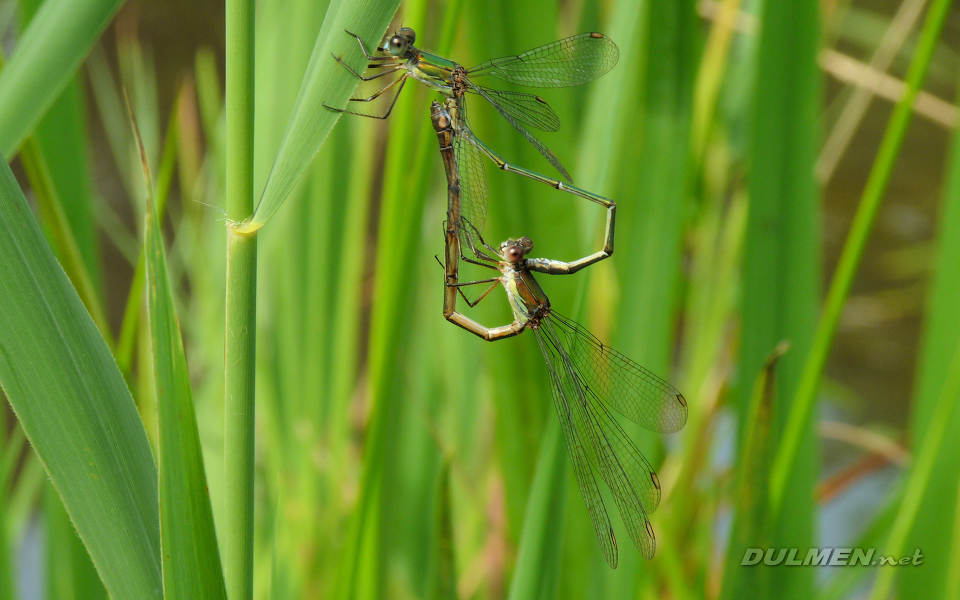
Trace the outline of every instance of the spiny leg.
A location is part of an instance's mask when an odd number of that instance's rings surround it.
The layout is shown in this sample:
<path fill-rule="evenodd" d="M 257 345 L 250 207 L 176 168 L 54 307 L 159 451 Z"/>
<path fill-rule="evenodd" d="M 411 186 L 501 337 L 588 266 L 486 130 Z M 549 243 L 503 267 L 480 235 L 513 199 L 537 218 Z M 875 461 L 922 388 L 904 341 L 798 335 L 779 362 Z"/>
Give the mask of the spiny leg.
<path fill-rule="evenodd" d="M 491 265 L 487 263 L 479 261 L 475 259 L 472 259 L 466 256 L 461 252 L 460 259 L 471 264 L 487 268 L 494 270 L 499 270 L 498 268 Z M 490 258 L 485 260 L 491 260 Z"/>
<path fill-rule="evenodd" d="M 361 50 L 367 60 L 392 60 L 398 58 L 393 56 L 377 56 L 368 54 L 362 39 L 360 36 L 348 30 L 344 30 L 347 34 L 352 36 L 356 39 Z M 378 47 L 377 50 L 380 51 L 384 51 L 386 49 Z"/>
<path fill-rule="evenodd" d="M 402 77 L 390 83 L 381 89 L 370 96 L 366 97 L 358 98 L 351 97 L 348 101 L 361 102 L 369 102 L 374 100 L 383 94 L 388 90 L 394 86 L 403 79 Z M 383 74 L 389 74 L 388 72 Z"/>
<path fill-rule="evenodd" d="M 472 264 L 493 270 L 500 271 L 497 267 L 487 263 L 472 259 L 466 256 L 461 252 L 460 255 L 460 259 Z M 496 279 L 490 279 L 486 280 L 472 282 L 468 282 L 461 285 L 470 285 L 476 283 L 482 283 L 492 281 Z M 435 258 L 440 265 L 440 266 L 445 268 L 443 264 L 435 254 Z"/>
<path fill-rule="evenodd" d="M 499 256 L 499 250 L 489 245 L 484 239 L 476 227 L 469 223 L 471 229 L 474 231 L 482 246 L 494 254 Z M 479 255 L 479 254 L 473 244 L 471 242 L 471 250 L 472 250 Z M 468 231 L 468 236 L 470 236 Z M 472 240 L 472 237 L 469 238 Z"/>
<path fill-rule="evenodd" d="M 453 276 L 448 276 L 448 281 L 444 284 L 449 288 L 456 288 L 462 298 L 471 308 L 474 307 L 488 295 L 501 281 L 501 277 L 491 278 L 467 282 L 462 282 L 450 283 L 449 278 Z M 483 284 L 484 283 L 493 283 L 476 301 L 471 301 L 460 288 L 473 285 Z M 494 267 L 475 261 L 471 261 L 472 263 L 489 268 L 494 269 Z M 445 270 L 444 264 L 440 261 L 438 256 L 435 255 L 435 259 L 440 267 Z M 465 260 L 470 260 L 465 257 L 460 256 Z"/>
<path fill-rule="evenodd" d="M 336 112 L 359 116 L 384 120 L 388 118 L 402 90 L 409 73 L 406 73 L 388 86 L 388 89 L 400 81 L 400 85 L 390 104 L 387 109 L 386 113 L 382 115 L 375 115 L 352 111 L 344 109 L 335 108 L 325 104 L 322 105 L 323 107 Z M 385 90 L 381 90 L 378 94 L 382 93 Z M 349 100 L 358 100 L 352 98 Z"/>
<path fill-rule="evenodd" d="M 475 231 L 477 229 L 465 218 L 461 218 L 460 223 L 461 227 L 448 229 L 449 223 L 446 219 L 443 223 L 444 236 L 454 236 L 461 237 L 456 234 L 461 233 L 466 238 L 466 242 L 470 247 L 477 259 L 472 259 L 463 253 L 462 245 L 457 244 L 460 260 L 493 270 L 499 270 L 499 268 L 487 263 L 499 263 L 498 259 L 489 256 L 477 250 L 474 245 L 468 230 L 461 226 L 465 225 Z"/>
<path fill-rule="evenodd" d="M 481 261 L 486 261 L 492 263 L 498 263 L 498 260 L 485 254 L 474 246 L 471 238 L 467 237 L 467 242 L 471 250 L 475 256 L 475 258 L 471 258 L 465 255 L 461 247 L 460 256 L 461 260 L 469 263 L 487 267 L 492 269 L 499 270 L 498 268 L 484 262 L 479 262 L 477 259 Z"/>
<path fill-rule="evenodd" d="M 370 81 L 386 75 L 403 69 L 403 67 L 400 63 L 392 64 L 378 64 L 368 65 L 368 68 L 391 68 L 370 77 L 365 77 L 350 66 L 343 60 L 335 54 L 331 53 L 331 56 L 342 66 L 358 79 L 365 81 Z"/>
<path fill-rule="evenodd" d="M 501 278 L 495 278 L 468 282 L 450 283 L 445 284 L 449 287 L 455 287 L 465 302 L 472 308 L 479 304 L 486 296 L 499 286 L 501 282 Z M 465 294 L 461 288 L 463 287 L 493 282 L 475 301 L 471 301 Z"/>
<path fill-rule="evenodd" d="M 465 218 L 461 218 L 461 223 L 467 227 L 463 228 L 464 234 L 467 243 L 473 253 L 479 258 L 493 262 L 500 262 L 497 260 L 487 255 L 478 249 L 473 239 L 474 234 L 480 242 L 480 244 L 495 255 L 499 256 L 499 251 L 488 245 L 485 241 L 477 228 Z M 461 258 L 470 262 L 466 257 L 461 254 Z M 471 229 L 474 233 L 470 233 Z"/>

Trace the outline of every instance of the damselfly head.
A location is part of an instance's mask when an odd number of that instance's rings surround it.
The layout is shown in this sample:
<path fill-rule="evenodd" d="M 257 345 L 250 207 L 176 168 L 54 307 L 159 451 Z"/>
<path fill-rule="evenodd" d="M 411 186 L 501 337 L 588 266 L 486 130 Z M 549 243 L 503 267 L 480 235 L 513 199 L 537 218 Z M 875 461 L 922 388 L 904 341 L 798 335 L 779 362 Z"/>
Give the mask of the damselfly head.
<path fill-rule="evenodd" d="M 523 259 L 533 246 L 533 242 L 528 237 L 523 237 L 515 240 L 511 238 L 500 245 L 501 254 L 506 261 L 512 263 L 516 263 Z"/>
<path fill-rule="evenodd" d="M 404 27 L 397 31 L 395 35 L 391 37 L 387 44 L 387 50 L 394 56 L 400 57 L 404 55 L 415 42 L 416 36 L 415 32 L 412 28 Z"/>

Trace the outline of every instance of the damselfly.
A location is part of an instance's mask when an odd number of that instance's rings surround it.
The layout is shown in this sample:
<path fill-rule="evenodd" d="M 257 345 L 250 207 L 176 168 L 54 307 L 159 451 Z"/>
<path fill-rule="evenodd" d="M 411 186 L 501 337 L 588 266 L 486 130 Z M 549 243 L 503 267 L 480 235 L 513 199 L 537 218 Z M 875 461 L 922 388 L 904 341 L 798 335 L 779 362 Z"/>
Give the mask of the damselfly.
<path fill-rule="evenodd" d="M 499 271 L 499 277 L 472 282 L 453 282 L 447 277 L 447 288 L 457 291 L 473 307 L 499 285 L 505 289 L 515 318 L 511 324 L 492 328 L 484 326 L 453 310 L 446 316 L 452 322 L 486 340 L 493 341 L 517 335 L 528 329 L 533 330 L 549 371 L 553 398 L 576 479 L 608 564 L 616 568 L 618 557 L 616 540 L 593 473 L 598 471 L 610 490 L 633 542 L 645 558 L 651 559 L 655 550 L 655 535 L 647 515 L 656 509 L 660 501 L 661 487 L 656 473 L 612 414 L 611 409 L 648 429 L 663 433 L 677 432 L 687 420 L 687 404 L 682 394 L 668 383 L 602 342 L 575 322 L 554 311 L 547 296 L 534 278 L 533 273 L 566 274 L 603 259 L 599 254 L 570 263 L 544 259 L 526 258 L 534 243 L 526 237 L 504 241 L 498 249 L 487 246 L 469 222 L 462 222 L 474 257 L 460 256 L 462 260 Z M 485 283 L 491 285 L 473 301 L 462 293 L 464 287 Z M 612 228 L 608 228 L 608 238 L 612 238 Z"/>
<path fill-rule="evenodd" d="M 514 127 L 570 182 L 570 175 L 552 152 L 524 126 L 529 126 L 545 131 L 557 131 L 560 125 L 559 118 L 546 102 L 538 96 L 521 92 L 498 90 L 476 84 L 473 79 L 488 75 L 523 86 L 553 88 L 581 85 L 602 76 L 615 66 L 619 57 L 619 50 L 612 40 L 600 33 L 583 33 L 550 43 L 517 55 L 492 59 L 468 69 L 450 60 L 422 51 L 415 46 L 416 35 L 413 29 L 404 26 L 387 41 L 386 46 L 376 48 L 384 55 L 370 55 L 361 37 L 346 31 L 355 38 L 369 64 L 367 69 L 382 69 L 378 73 L 365 77 L 334 54 L 335 59 L 359 79 L 368 81 L 399 73 L 399 77 L 368 97 L 349 99 L 353 102 L 369 102 L 396 88 L 385 113 L 381 115 L 351 111 L 324 105 L 327 109 L 373 118 L 384 119 L 388 117 L 407 79 L 412 77 L 458 102 L 461 119 L 466 123 L 465 94 L 471 93 L 484 97 Z M 496 156 L 498 163 L 507 163 Z"/>

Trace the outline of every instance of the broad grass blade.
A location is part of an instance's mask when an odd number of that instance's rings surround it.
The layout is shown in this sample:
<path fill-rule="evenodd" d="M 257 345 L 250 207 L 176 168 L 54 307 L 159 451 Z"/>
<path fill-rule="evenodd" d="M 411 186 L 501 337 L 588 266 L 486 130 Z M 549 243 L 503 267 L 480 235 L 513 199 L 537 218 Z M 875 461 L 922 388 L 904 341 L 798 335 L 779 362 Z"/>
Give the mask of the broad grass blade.
<path fill-rule="evenodd" d="M 43 497 L 43 519 L 46 548 L 46 599 L 51 600 L 107 600 L 107 593 L 91 561 L 90 556 L 76 532 L 64 508 L 63 503 L 53 486 L 45 482 Z"/>
<path fill-rule="evenodd" d="M 164 596 L 166 600 L 227 599 L 196 420 L 188 370 L 178 321 L 175 312 L 161 235 L 152 197 L 148 190 L 145 232 L 145 251 L 147 307 L 150 328 L 155 392 L 158 411 L 161 543 L 163 556 Z M 146 166 L 146 157 L 140 144 L 141 155 Z"/>
<path fill-rule="evenodd" d="M 0 307 L 0 382 L 30 441 L 56 487 L 112 598 L 160 598 L 161 592 L 160 537 L 157 472 L 143 426 L 126 385 L 106 345 L 46 243 L 15 178 L 5 162 L 0 169 L 0 265 Z"/>
<path fill-rule="evenodd" d="M 672 381 L 677 309 L 681 299 L 684 232 L 689 222 L 691 193 L 697 177 L 691 162 L 692 93 L 697 72 L 702 33 L 694 1 L 686 0 L 664 3 L 620 2 L 608 33 L 624 49 L 622 55 L 636 57 L 633 61 L 624 61 L 609 75 L 598 81 L 598 86 L 609 86 L 609 92 L 592 97 L 594 112 L 583 137 L 595 149 L 582 153 L 585 172 L 604 174 L 614 189 L 608 190 L 618 205 L 618 250 L 610 264 L 616 269 L 622 299 L 631 298 L 618 308 L 619 317 L 610 334 L 613 346 L 651 371 Z M 594 562 L 595 575 L 603 579 L 610 598 L 635 598 L 638 587 L 650 590 L 654 579 L 648 563 L 625 540 L 621 545 L 621 563 L 614 572 Z M 669 530 L 665 512 L 654 516 L 657 544 L 656 562 L 674 563 L 678 558 L 663 555 L 677 552 L 678 535 Z M 644 429 L 629 424 L 625 429 L 640 445 L 641 450 L 657 466 L 661 456 L 660 436 L 652 436 Z M 680 490 L 671 499 L 669 511 L 689 515 L 695 510 L 690 492 Z M 590 313 L 594 318 L 608 300 L 592 286 Z M 593 162 L 604 152 L 610 152 L 611 169 Z M 696 428 L 689 425 L 679 437 L 686 438 Z M 692 413 L 698 413 L 696 398 L 692 398 Z M 609 109 L 620 111 L 611 119 Z M 694 425 L 700 418 L 695 414 L 691 420 Z"/>
<path fill-rule="evenodd" d="M 744 435 L 739 449 L 733 503 L 734 507 L 733 526 L 727 555 L 721 596 L 722 600 L 735 599 L 753 595 L 764 598 L 765 594 L 762 590 L 749 591 L 746 586 L 757 586 L 756 577 L 744 577 L 747 570 L 741 565 L 746 547 L 766 547 L 770 535 L 765 518 L 767 498 L 766 489 L 770 466 L 772 410 L 775 397 L 776 371 L 777 363 L 789 346 L 782 342 L 768 358 L 766 363 L 756 377 L 744 425 Z M 768 590 L 770 583 L 768 570 L 763 568 L 765 580 L 760 583 Z"/>
<path fill-rule="evenodd" d="M 55 186 L 61 197 L 71 199 L 63 207 L 90 278 L 95 288 L 99 290 L 101 279 L 98 262 L 99 252 L 96 239 L 90 161 L 87 149 L 89 140 L 86 131 L 85 107 L 81 91 L 81 79 L 79 75 L 74 75 L 37 125 L 35 135 L 42 154 L 46 159 Z M 43 4 L 42 0 L 25 0 L 19 3 L 24 31 L 32 18 Z"/>
<path fill-rule="evenodd" d="M 816 61 L 820 41 L 818 5 L 801 1 L 764 3 L 760 13 L 761 29 L 757 59 L 751 138 L 748 227 L 745 247 L 740 372 L 752 375 L 760 370 L 771 350 L 782 340 L 789 340 L 792 350 L 778 363 L 776 394 L 773 405 L 772 447 L 778 447 L 791 400 L 796 392 L 804 360 L 810 348 L 818 310 L 820 273 L 818 224 L 820 195 L 812 172 L 819 145 L 819 114 L 821 103 L 821 76 Z M 813 492 L 819 459 L 812 421 L 803 422 L 797 460 L 789 475 L 786 496 L 790 498 L 769 531 L 771 547 L 810 547 L 814 541 L 816 509 Z M 809 598 L 813 591 L 813 570 L 781 568 L 771 580 L 770 594 L 779 598 Z M 743 588 L 749 597 L 762 597 L 764 569 L 747 569 Z M 740 431 L 745 431 L 749 390 L 746 386 L 739 393 Z M 743 548 L 731 547 L 728 552 L 742 555 Z"/>
<path fill-rule="evenodd" d="M 367 52 L 375 50 L 399 4 L 399 0 L 362 0 L 331 3 L 320 31 L 278 154 L 255 212 L 251 219 L 238 228 L 244 232 L 253 232 L 267 222 L 280 207 L 320 148 L 340 115 L 321 106 L 325 103 L 334 107 L 344 106 L 359 81 L 332 58 L 332 54 L 342 57 L 353 68 L 360 72 L 365 68 L 365 60 L 358 47 L 355 39 L 343 30 L 348 30 L 358 35 L 367 42 Z"/>
<path fill-rule="evenodd" d="M 0 145 L 0 153 L 11 158 L 25 137 L 33 130 L 39 120 L 64 88 L 94 42 L 122 3 L 122 0 L 49 0 L 42 5 L 19 42 L 7 65 L 0 74 Z"/>
<path fill-rule="evenodd" d="M 560 431 L 558 418 L 551 418 L 544 431 L 535 474 L 528 500 L 517 560 L 508 597 L 510 600 L 545 599 L 555 598 L 560 578 L 561 554 L 564 535 L 563 528 L 567 481 L 567 464 L 569 460 Z"/>
<path fill-rule="evenodd" d="M 934 274 L 927 303 L 927 314 L 917 368 L 917 379 L 910 437 L 918 444 L 928 437 L 935 426 L 934 417 L 935 408 L 950 373 L 952 356 L 960 343 L 960 327 L 956 318 L 956 307 L 960 305 L 960 215 L 960 134 L 955 133 L 948 167 L 949 172 L 939 224 L 938 245 Z M 916 547 L 921 547 L 924 555 L 923 568 L 904 569 L 900 575 L 904 590 L 922 590 L 930 597 L 943 597 L 948 572 L 956 565 L 951 562 L 951 536 L 944 534 L 952 529 L 950 521 L 956 518 L 953 508 L 960 476 L 960 411 L 955 410 L 946 425 L 948 433 L 939 449 L 914 524 L 903 550 L 911 554 Z"/>
<path fill-rule="evenodd" d="M 435 492 L 431 541 L 431 553 L 429 566 L 428 593 L 431 600 L 456 600 L 458 597 L 456 585 L 457 581 L 452 506 L 450 490 L 450 476 L 451 466 L 450 461 L 446 461 L 441 466 Z"/>

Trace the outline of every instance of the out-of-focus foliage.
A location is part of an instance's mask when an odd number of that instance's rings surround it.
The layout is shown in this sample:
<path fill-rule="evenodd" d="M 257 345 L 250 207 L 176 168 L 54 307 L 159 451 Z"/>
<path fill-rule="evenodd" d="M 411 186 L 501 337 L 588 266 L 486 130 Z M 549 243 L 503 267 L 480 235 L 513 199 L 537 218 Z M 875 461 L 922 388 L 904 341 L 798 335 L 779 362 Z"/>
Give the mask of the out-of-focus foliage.
<path fill-rule="evenodd" d="M 335 115 L 320 104 L 341 104 L 354 81 L 327 53 L 328 47 L 358 67 L 360 50 L 342 28 L 363 33 L 368 50 L 381 41 L 373 30 L 393 6 L 301 0 L 260 0 L 256 14 L 255 196 L 267 189 L 259 246 L 254 587 L 256 598 L 848 598 L 867 590 L 885 567 L 813 568 L 740 564 L 747 548 L 795 548 L 802 562 L 809 546 L 875 548 L 876 557 L 924 552 L 924 564 L 882 573 L 896 597 L 946 597 L 959 589 L 960 521 L 957 510 L 955 359 L 960 326 L 954 317 L 960 184 L 955 134 L 956 31 L 942 33 L 897 162 L 885 171 L 890 183 L 829 353 L 825 378 L 800 437 L 779 513 L 771 514 L 769 477 L 838 255 L 925 22 L 924 0 L 905 0 L 894 15 L 877 12 L 873 2 L 596 0 L 548 5 L 530 0 L 409 0 L 389 28 L 414 27 L 418 46 L 469 66 L 584 31 L 602 31 L 620 46 L 620 62 L 608 75 L 583 87 L 532 91 L 552 105 L 563 126 L 541 136 L 583 187 L 617 201 L 617 252 L 611 259 L 571 277 L 540 277 L 554 307 L 683 390 L 691 413 L 685 430 L 665 437 L 622 423 L 660 475 L 664 499 L 652 516 L 658 551 L 649 563 L 636 554 L 606 490 L 603 495 L 619 542 L 620 567 L 608 569 L 569 467 L 542 359 L 531 334 L 488 344 L 442 320 L 442 252 L 446 186 L 428 108 L 436 93 L 410 80 L 387 121 Z M 90 390 L 114 389 L 122 372 L 154 449 L 191 432 L 190 410 L 158 412 L 155 383 L 190 384 L 214 521 L 223 522 L 224 223 L 224 126 L 220 21 L 199 21 L 179 33 L 190 51 L 174 55 L 162 24 L 214 13 L 205 3 L 141 1 L 124 9 L 57 101 L 98 22 L 68 0 L 47 0 L 42 11 L 76 9 L 72 31 L 47 47 L 22 33 L 27 58 L 17 58 L 17 36 L 0 84 L 25 100 L 0 105 L 0 137 L 26 150 L 14 166 L 50 245 L 109 343 L 85 347 L 97 369 L 78 363 L 74 335 L 97 336 L 83 311 L 64 312 L 60 321 L 21 320 L 0 333 L 0 350 L 38 338 L 31 354 L 4 352 L 0 383 L 23 422 L 8 411 L 0 428 L 0 533 L 13 549 L 35 539 L 39 522 L 47 540 L 42 598 L 95 598 L 114 588 L 123 553 L 108 550 L 118 531 L 149 512 L 129 585 L 141 592 L 161 576 L 156 476 L 132 410 L 94 419 L 103 412 Z M 491 166 L 487 242 L 529 235 L 538 255 L 567 261 L 592 251 L 601 237 L 601 208 Z M 189 371 L 154 375 L 143 283 L 143 181 L 120 87 L 129 89 L 154 170 L 170 290 Z M 110 463 L 101 431 L 114 432 L 137 476 L 153 482 L 153 503 L 138 504 L 101 485 L 66 488 L 90 474 L 45 457 L 70 454 L 84 439 L 100 462 Z M 479 137 L 513 163 L 555 176 L 537 151 L 479 97 L 469 97 L 470 122 Z M 53 262 L 24 262 L 11 235 L 2 263 L 46 290 L 72 291 Z M 22 597 L 39 575 L 0 551 L 0 595 Z M 470 315 L 486 325 L 505 325 L 512 316 L 497 289 Z M 24 409 L 63 404 L 69 390 L 86 417 L 60 424 Z M 91 537 L 101 495 L 123 516 Z M 21 307 L 39 306 L 43 298 L 20 283 L 7 298 Z M 297 140 L 319 140 L 330 132 L 312 163 Z M 195 537 L 211 566 L 214 545 L 207 529 Z M 783 339 L 791 345 L 773 369 L 763 367 Z M 205 505 L 197 487 L 177 510 Z M 195 468 L 201 455 L 187 442 L 181 450 Z M 43 369 L 70 363 L 61 382 Z M 383 79 L 361 84 L 354 94 L 369 95 Z M 305 169 L 278 188 L 267 180 Z M 164 429 L 186 414 L 186 429 Z M 306 128 L 283 141 L 288 126 Z M 55 62 L 48 82 L 38 71 Z"/>

